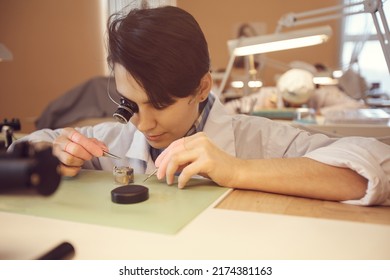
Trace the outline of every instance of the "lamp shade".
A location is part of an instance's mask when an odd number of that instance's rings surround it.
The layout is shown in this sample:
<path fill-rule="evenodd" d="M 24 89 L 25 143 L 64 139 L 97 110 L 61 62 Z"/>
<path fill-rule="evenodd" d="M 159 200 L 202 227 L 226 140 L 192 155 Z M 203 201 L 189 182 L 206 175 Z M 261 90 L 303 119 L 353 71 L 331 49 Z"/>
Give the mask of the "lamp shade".
<path fill-rule="evenodd" d="M 242 56 L 284 50 L 310 46 L 326 42 L 332 34 L 332 29 L 328 26 L 322 26 L 313 28 L 297 30 L 293 31 L 259 36 L 240 38 L 228 41 L 228 46 L 230 51 L 233 52 L 234 56 Z"/>

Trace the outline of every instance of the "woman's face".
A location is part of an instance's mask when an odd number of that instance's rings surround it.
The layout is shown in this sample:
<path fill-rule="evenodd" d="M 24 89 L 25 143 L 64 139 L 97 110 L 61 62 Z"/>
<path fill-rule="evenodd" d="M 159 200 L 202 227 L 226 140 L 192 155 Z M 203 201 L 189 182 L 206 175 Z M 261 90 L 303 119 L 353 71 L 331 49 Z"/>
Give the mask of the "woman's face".
<path fill-rule="evenodd" d="M 149 144 L 153 147 L 159 149 L 164 148 L 174 141 L 184 136 L 191 127 L 199 115 L 199 101 L 201 98 L 198 94 L 183 98 L 178 98 L 174 104 L 162 109 L 157 109 L 149 102 L 148 97 L 144 90 L 121 64 L 115 64 L 114 69 L 116 85 L 118 93 L 126 99 L 137 104 L 139 111 L 129 120 L 136 126 L 138 130 L 144 134 Z"/>

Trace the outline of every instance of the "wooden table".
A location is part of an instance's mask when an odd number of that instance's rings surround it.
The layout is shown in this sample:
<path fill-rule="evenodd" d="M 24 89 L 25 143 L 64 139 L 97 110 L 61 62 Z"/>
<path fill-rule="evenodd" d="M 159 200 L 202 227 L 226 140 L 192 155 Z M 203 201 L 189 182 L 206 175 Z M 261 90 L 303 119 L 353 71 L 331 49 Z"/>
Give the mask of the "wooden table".
<path fill-rule="evenodd" d="M 264 213 L 268 213 L 308 217 L 350 221 L 366 223 L 381 224 L 390 225 L 390 207 L 380 206 L 369 207 L 352 205 L 343 203 L 304 198 L 256 191 L 240 190 L 234 190 L 223 200 L 215 208 L 247 211 Z"/>

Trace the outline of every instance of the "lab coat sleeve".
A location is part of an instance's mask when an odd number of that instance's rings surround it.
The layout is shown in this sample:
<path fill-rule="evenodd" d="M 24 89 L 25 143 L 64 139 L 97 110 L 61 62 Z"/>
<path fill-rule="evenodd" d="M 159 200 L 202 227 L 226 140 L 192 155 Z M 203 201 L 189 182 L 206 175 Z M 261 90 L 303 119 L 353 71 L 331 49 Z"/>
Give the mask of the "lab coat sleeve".
<path fill-rule="evenodd" d="M 136 173 L 145 173 L 144 161 L 147 159 L 141 157 L 131 158 L 131 155 L 126 157 L 128 151 L 132 145 L 135 131 L 136 131 L 133 125 L 129 123 L 125 125 L 117 122 L 106 122 L 93 126 L 88 126 L 75 129 L 88 138 L 95 138 L 106 144 L 111 153 L 125 157 L 121 161 L 111 159 L 106 157 L 95 157 L 88 161 L 84 162 L 83 169 L 90 169 L 112 171 L 113 166 L 117 164 L 124 165 L 131 165 Z M 28 141 L 34 143 L 43 141 L 52 143 L 61 133 L 62 129 L 50 130 L 52 129 L 41 129 L 43 130 L 38 130 L 14 142 L 8 150 L 12 150 L 15 144 L 21 141 Z M 137 150 L 143 148 L 138 146 L 134 148 L 140 153 L 148 153 L 148 148 L 144 148 L 140 151 Z"/>
<path fill-rule="evenodd" d="M 28 141 L 32 143 L 43 142 L 48 142 L 52 143 L 60 134 L 62 129 L 58 129 L 54 130 L 50 129 L 42 129 L 34 132 L 21 138 L 14 142 L 13 141 L 13 145 L 11 145 L 10 149 L 12 149 L 14 144 L 23 141 Z"/>
<path fill-rule="evenodd" d="M 77 127 L 75 129 L 85 136 L 89 138 L 95 138 L 106 143 L 110 143 L 115 136 L 120 132 L 122 128 L 119 123 L 107 122 L 106 123 L 102 123 L 94 126 L 90 126 L 82 127 L 81 128 Z M 48 129 L 43 129 L 35 131 L 30 134 L 23 137 L 19 139 L 14 143 L 22 141 L 28 141 L 33 143 L 40 142 L 49 142 L 51 143 L 61 134 L 62 128 L 60 129 L 54 129 L 56 130 Z"/>
<path fill-rule="evenodd" d="M 365 196 L 358 200 L 354 200 L 342 201 L 346 203 L 358 205 L 390 205 L 390 146 L 371 138 L 349 137 L 339 139 L 339 140 L 328 146 L 316 149 L 306 154 L 305 156 L 314 160 L 334 166 L 349 168 L 355 171 L 368 180 L 367 188 Z"/>

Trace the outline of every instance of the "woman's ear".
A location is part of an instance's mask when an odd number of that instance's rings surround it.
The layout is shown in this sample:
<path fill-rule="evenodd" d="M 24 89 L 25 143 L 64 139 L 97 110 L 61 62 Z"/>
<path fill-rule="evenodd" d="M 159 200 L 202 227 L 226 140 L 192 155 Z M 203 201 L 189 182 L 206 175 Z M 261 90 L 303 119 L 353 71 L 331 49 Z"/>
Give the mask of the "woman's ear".
<path fill-rule="evenodd" d="M 212 83 L 213 83 L 212 79 L 211 74 L 210 72 L 207 72 L 202 78 L 200 82 L 199 92 L 198 97 L 199 102 L 202 102 L 207 99 L 208 96 L 212 87 Z"/>

